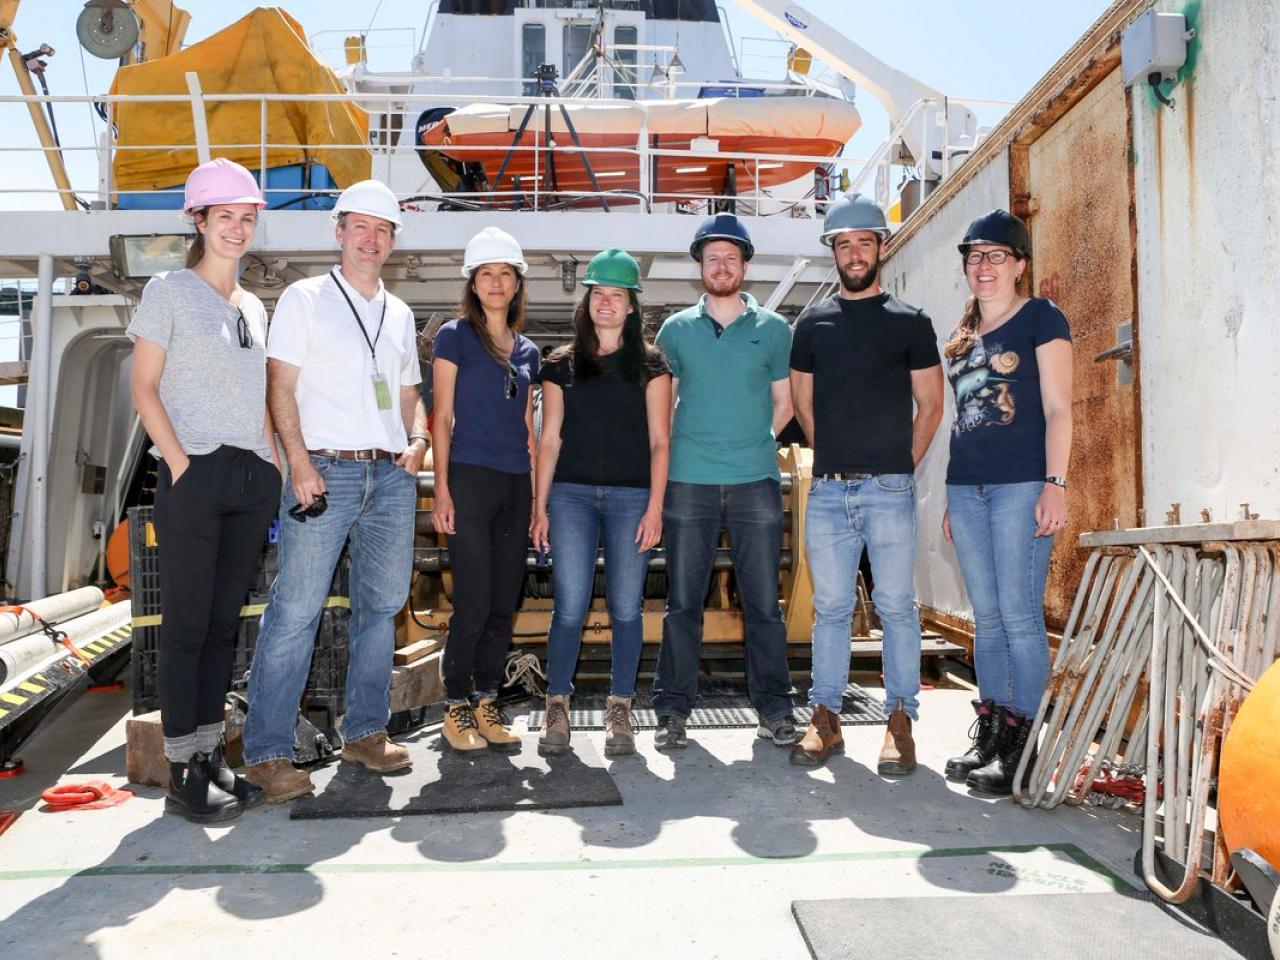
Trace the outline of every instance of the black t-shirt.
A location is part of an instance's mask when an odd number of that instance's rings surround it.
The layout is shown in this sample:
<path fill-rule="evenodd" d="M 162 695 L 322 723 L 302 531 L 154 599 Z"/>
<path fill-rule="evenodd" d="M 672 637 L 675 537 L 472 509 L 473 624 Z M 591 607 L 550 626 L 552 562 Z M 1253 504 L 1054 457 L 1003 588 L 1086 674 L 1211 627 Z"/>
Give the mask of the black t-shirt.
<path fill-rule="evenodd" d="M 650 459 L 645 387 L 624 378 L 620 371 L 618 353 L 599 357 L 601 373 L 577 379 L 573 375 L 571 356 L 545 362 L 540 377 L 543 382 L 555 383 L 563 389 L 564 416 L 561 428 L 561 448 L 554 475 L 555 481 L 593 485 L 639 487 L 650 487 Z M 654 349 L 647 363 L 649 379 L 670 374 L 670 367 L 660 352 Z"/>
<path fill-rule="evenodd" d="M 796 322 L 790 360 L 791 369 L 813 374 L 814 440 L 814 473 L 913 473 L 914 467 L 911 449 L 913 418 L 911 372 L 940 364 L 934 327 L 926 314 L 885 292 L 875 297 L 853 300 L 834 295 L 804 311 Z"/>
<path fill-rule="evenodd" d="M 1045 437 L 1046 433 L 1036 347 L 1057 339 L 1071 340 L 1068 322 L 1061 310 L 1049 299 L 1032 298 L 1009 319 L 979 341 L 967 355 L 948 361 L 948 375 L 956 396 L 956 418 L 952 429 L 947 484 L 968 485 L 1041 481 L 1046 473 Z"/>

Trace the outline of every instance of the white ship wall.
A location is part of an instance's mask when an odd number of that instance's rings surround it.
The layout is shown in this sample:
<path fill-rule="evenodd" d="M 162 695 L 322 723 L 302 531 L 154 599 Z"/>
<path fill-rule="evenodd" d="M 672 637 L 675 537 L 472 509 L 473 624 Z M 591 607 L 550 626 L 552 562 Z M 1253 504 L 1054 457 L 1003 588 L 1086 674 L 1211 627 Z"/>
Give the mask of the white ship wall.
<path fill-rule="evenodd" d="M 1141 427 L 1141 501 L 1147 525 L 1163 525 L 1172 504 L 1179 503 L 1182 523 L 1199 522 L 1203 508 L 1216 520 L 1240 518 L 1243 504 L 1266 520 L 1280 518 L 1280 334 L 1275 321 L 1280 288 L 1280 75 L 1276 72 L 1280 27 L 1274 0 L 1219 0 L 1211 4 L 1159 2 L 1155 9 L 1189 14 L 1201 43 L 1185 80 L 1174 87 L 1175 109 L 1158 107 L 1144 84 L 1131 89 L 1136 234 L 1137 356 Z M 970 219 L 996 206 L 1009 207 L 1009 149 L 990 156 L 981 170 L 897 249 L 883 268 L 886 289 L 929 312 L 941 340 L 950 332 L 967 294 L 954 246 Z M 941 537 L 948 430 L 954 407 L 949 391 L 943 425 L 919 473 L 917 592 L 922 606 L 971 619 L 953 550 Z"/>
<path fill-rule="evenodd" d="M 1153 109 L 1147 90 L 1133 90 L 1142 407 L 1143 500 L 1148 524 L 1162 523 L 1171 503 L 1180 503 L 1182 521 L 1197 520 L 1203 507 L 1217 519 L 1239 518 L 1243 502 L 1263 518 L 1280 518 L 1280 338 L 1276 320 L 1280 291 L 1280 19 L 1274 0 L 1216 0 L 1201 6 L 1196 25 L 1201 48 L 1189 82 L 1175 89 L 1176 109 Z M 1160 2 L 1157 9 L 1179 11 L 1183 5 Z"/>
<path fill-rule="evenodd" d="M 885 288 L 903 300 L 923 309 L 931 318 L 939 340 L 939 352 L 959 318 L 968 293 L 956 245 L 974 214 L 1009 205 L 1008 151 L 1003 149 L 995 160 L 987 165 L 900 250 L 886 262 L 881 282 Z M 954 548 L 942 538 L 941 523 L 946 504 L 945 486 L 950 426 L 954 416 L 954 398 L 948 387 L 942 424 L 917 473 L 917 550 L 915 570 L 918 601 L 938 611 L 969 619 L 973 616 L 964 590 Z"/>

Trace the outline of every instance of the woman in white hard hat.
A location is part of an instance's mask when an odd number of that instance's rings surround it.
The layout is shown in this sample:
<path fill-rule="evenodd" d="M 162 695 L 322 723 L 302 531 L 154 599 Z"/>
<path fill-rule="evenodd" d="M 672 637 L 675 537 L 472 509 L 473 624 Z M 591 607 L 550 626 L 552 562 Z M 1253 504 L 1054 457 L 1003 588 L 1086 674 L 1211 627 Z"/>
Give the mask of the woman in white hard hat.
<path fill-rule="evenodd" d="M 183 270 L 155 276 L 147 285 L 127 331 L 134 344 L 131 376 L 133 401 L 159 460 L 154 519 L 160 550 L 161 604 L 157 673 L 166 758 L 171 766 L 165 809 L 195 822 L 223 822 L 264 801 L 262 790 L 232 773 L 222 756 L 224 701 L 230 682 L 239 611 L 250 586 L 281 491 L 281 476 L 266 404 L 266 312 L 260 300 L 237 284 L 238 262 L 252 244 L 259 210 L 266 205 L 252 175 L 238 164 L 218 158 L 195 169 L 187 180 L 183 209 L 197 229 Z"/>
<path fill-rule="evenodd" d="M 649 553 L 662 537 L 662 514 L 669 464 L 671 370 L 662 354 L 643 337 L 639 263 L 622 249 L 610 248 L 591 259 L 582 282 L 588 291 L 574 312 L 574 341 L 555 350 L 542 368 L 543 409 L 532 536 L 536 548 L 555 551 L 553 574 L 555 608 L 547 643 L 548 677 L 546 721 L 538 749 L 541 755 L 563 754 L 571 750 L 570 697 L 596 570 L 597 545 L 603 541 L 606 595 L 611 627 L 611 680 L 605 715 L 607 757 L 635 753 L 635 738 L 631 712 L 643 642 L 642 605 Z"/>
<path fill-rule="evenodd" d="M 538 375 L 540 357 L 536 346 L 522 335 L 527 297 L 523 277 L 527 268 L 519 242 L 504 231 L 489 226 L 474 236 L 467 245 L 462 273 L 467 278 L 458 317 L 440 327 L 433 344 L 433 446 L 435 474 L 434 528 L 447 536 L 453 572 L 453 607 L 443 669 L 446 699 L 445 741 L 453 750 L 515 752 L 521 747 L 495 701 L 503 679 L 514 614 L 522 592 L 530 523 L 533 420 L 530 385 Z"/>
<path fill-rule="evenodd" d="M 971 749 L 947 762 L 946 776 L 980 792 L 1009 795 L 1049 676 L 1049 655 L 1043 603 L 1053 539 L 1067 524 L 1066 477 L 1072 438 L 1072 345 L 1068 320 L 1051 300 L 1022 296 L 1018 288 L 1029 260 L 1029 233 L 1020 218 L 997 209 L 973 221 L 959 245 L 965 276 L 973 295 L 943 351 L 957 402 L 946 482 L 948 508 L 943 521 L 944 536 L 954 543 L 975 618 L 974 657 L 979 689 Z"/>

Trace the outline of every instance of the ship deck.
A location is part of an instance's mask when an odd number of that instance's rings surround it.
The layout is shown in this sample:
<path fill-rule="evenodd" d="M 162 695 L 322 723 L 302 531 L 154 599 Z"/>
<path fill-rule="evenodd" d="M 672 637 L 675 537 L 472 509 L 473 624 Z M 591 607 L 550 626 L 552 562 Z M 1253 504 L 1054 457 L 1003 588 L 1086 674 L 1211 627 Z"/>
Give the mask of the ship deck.
<path fill-rule="evenodd" d="M 43 813 L 38 793 L 52 784 L 102 778 L 123 787 L 128 692 L 84 695 L 26 745 L 26 774 L 0 782 L 0 808 L 23 812 L 0 839 L 0 954 L 8 958 L 221 957 L 423 957 L 508 947 L 524 957 L 592 956 L 801 960 L 812 955 L 791 908 L 794 902 L 838 898 L 902 898 L 900 925 L 859 934 L 860 955 L 1082 957 L 1100 932 L 1063 925 L 1060 941 L 1019 943 L 1014 929 L 1001 931 L 996 952 L 959 942 L 944 954 L 903 949 L 949 898 L 989 894 L 1020 897 L 1058 895 L 1042 902 L 1056 911 L 1083 895 L 1142 889 L 1131 867 L 1139 841 L 1137 816 L 1093 807 L 1027 811 L 1007 800 L 980 796 L 942 777 L 945 760 L 962 746 L 971 715 L 968 689 L 925 690 L 916 736 L 921 766 L 906 779 L 882 779 L 873 771 L 883 726 L 846 726 L 847 754 L 812 772 L 789 765 L 786 752 L 744 730 L 691 730 L 688 750 L 666 755 L 654 751 L 651 733 L 640 732 L 638 755 L 605 762 L 624 802 L 618 807 L 315 821 L 290 820 L 288 807 L 259 807 L 229 825 L 204 828 L 164 814 L 161 790 L 134 786 L 135 799 L 111 809 Z M 1199 959 L 1236 956 L 1217 940 L 1192 934 Z M 1153 924 L 1174 924 L 1154 905 L 1142 904 Z M 406 737 L 436 739 L 439 728 L 427 727 Z M 527 710 L 514 710 L 517 729 L 527 729 Z M 588 732 L 597 753 L 603 751 L 603 732 Z M 332 765 L 314 775 L 319 786 L 335 774 Z"/>

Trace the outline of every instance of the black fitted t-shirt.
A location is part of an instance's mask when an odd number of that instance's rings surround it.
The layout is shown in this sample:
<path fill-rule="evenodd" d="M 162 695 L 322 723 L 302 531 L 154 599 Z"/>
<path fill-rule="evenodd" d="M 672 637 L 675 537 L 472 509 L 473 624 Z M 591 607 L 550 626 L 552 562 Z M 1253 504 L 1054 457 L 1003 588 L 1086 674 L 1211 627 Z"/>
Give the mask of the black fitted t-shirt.
<path fill-rule="evenodd" d="M 1068 322 L 1061 310 L 1050 300 L 1031 297 L 1015 315 L 978 341 L 968 354 L 948 361 L 947 373 L 955 394 L 956 417 L 952 428 L 947 484 L 970 485 L 1042 481 L 1046 473 L 1045 435 L 1046 431 L 1036 347 L 1057 339 L 1071 340 Z"/>
<path fill-rule="evenodd" d="M 913 404 L 910 373 L 940 364 L 935 332 L 928 315 L 886 293 L 870 298 L 851 300 L 834 295 L 804 311 L 796 322 L 790 360 L 791 369 L 813 374 L 814 441 L 814 473 L 913 473 L 912 450 Z"/>
<path fill-rule="evenodd" d="M 557 384 L 563 390 L 564 416 L 561 428 L 561 448 L 554 475 L 555 481 L 593 485 L 640 487 L 650 487 L 650 459 L 645 387 L 623 378 L 617 353 L 600 357 L 600 374 L 574 378 L 571 356 L 547 361 L 541 369 L 541 381 Z M 647 363 L 649 379 L 670 374 L 670 368 L 661 353 L 654 350 Z"/>

